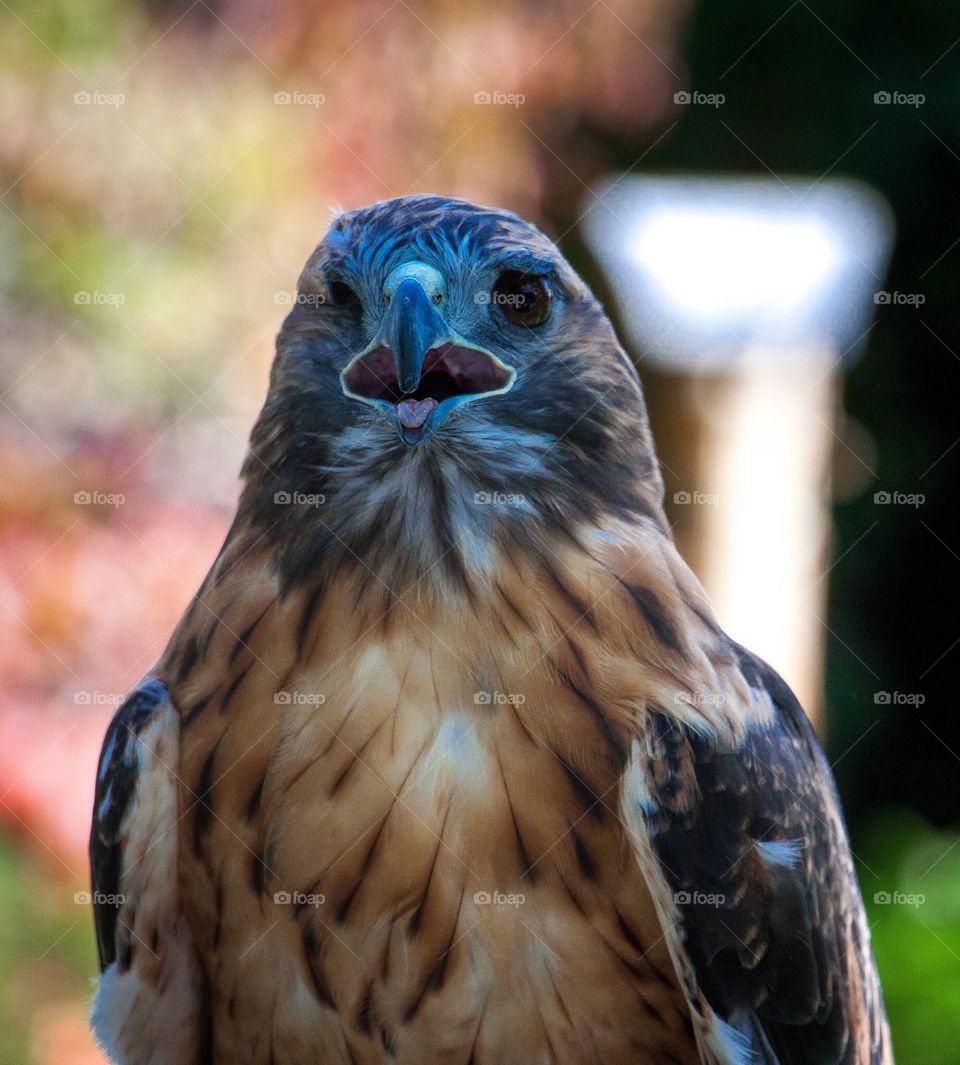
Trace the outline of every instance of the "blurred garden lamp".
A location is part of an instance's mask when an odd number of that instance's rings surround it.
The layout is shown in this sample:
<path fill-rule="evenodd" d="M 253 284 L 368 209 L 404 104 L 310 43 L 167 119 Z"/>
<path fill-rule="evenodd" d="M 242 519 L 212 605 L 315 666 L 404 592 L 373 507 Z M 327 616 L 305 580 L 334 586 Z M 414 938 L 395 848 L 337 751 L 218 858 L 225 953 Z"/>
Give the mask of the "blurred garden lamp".
<path fill-rule="evenodd" d="M 822 698 L 830 459 L 840 374 L 859 354 L 873 318 L 892 239 L 891 215 L 881 195 L 857 182 L 680 176 L 613 179 L 597 189 L 585 219 L 586 239 L 611 285 L 629 339 L 644 360 L 684 376 L 688 406 L 681 416 L 688 431 L 684 446 L 698 450 L 700 481 L 668 496 L 668 504 L 696 504 L 694 563 L 726 631 L 779 669 L 811 715 L 816 718 Z"/>

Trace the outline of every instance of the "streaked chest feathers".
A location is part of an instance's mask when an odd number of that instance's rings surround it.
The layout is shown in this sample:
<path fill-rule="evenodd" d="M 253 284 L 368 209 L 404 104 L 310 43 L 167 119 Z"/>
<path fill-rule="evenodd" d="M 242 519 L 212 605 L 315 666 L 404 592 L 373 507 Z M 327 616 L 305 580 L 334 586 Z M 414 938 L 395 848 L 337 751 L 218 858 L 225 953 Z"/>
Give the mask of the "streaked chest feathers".
<path fill-rule="evenodd" d="M 394 1051 L 435 1061 L 438 1046 L 465 1062 L 472 1044 L 501 1061 L 659 1061 L 658 1049 L 689 1038 L 689 1022 L 653 905 L 621 820 L 620 779 L 640 706 L 680 686 L 668 667 L 636 652 L 647 635 L 633 605 L 634 624 L 622 623 L 630 596 L 606 568 L 593 566 L 579 583 L 560 568 L 502 576 L 486 601 L 443 612 L 414 597 L 346 609 L 357 593 L 352 580 L 328 587 L 319 611 L 306 594 L 266 604 L 255 629 L 233 648 L 228 612 L 205 658 L 214 663 L 234 655 L 230 680 L 198 666 L 176 696 L 184 707 L 184 884 L 219 966 L 220 1009 L 230 1012 L 241 1053 L 245 1007 L 274 996 L 274 1021 L 310 1046 L 343 1041 L 343 1054 L 323 1061 L 376 1060 Z"/>

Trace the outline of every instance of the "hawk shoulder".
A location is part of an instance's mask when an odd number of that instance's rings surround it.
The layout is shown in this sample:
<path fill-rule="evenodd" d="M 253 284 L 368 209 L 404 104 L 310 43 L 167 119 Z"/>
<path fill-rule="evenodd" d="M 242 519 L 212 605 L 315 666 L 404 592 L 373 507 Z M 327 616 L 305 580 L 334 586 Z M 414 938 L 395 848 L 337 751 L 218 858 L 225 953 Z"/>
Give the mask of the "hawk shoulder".
<path fill-rule="evenodd" d="M 163 683 L 148 677 L 122 704 L 107 730 L 98 767 L 90 851 L 93 908 L 101 974 L 92 1014 L 93 1031 L 110 1060 L 121 1065 L 147 1060 L 162 1065 L 204 1061 L 201 975 L 187 927 L 180 911 L 178 877 L 179 719 Z"/>

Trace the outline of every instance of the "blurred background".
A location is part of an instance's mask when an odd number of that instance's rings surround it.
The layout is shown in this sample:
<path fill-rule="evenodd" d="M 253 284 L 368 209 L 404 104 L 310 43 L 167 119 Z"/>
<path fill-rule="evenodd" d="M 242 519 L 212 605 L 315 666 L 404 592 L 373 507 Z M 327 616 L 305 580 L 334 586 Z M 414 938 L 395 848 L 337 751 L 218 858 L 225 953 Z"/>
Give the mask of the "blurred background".
<path fill-rule="evenodd" d="M 416 191 L 448 193 L 510 207 L 543 225 L 608 303 L 643 375 L 676 535 L 733 634 L 767 655 L 803 695 L 822 735 L 843 796 L 900 1063 L 954 1065 L 960 1058 L 960 742 L 953 687 L 960 656 L 960 418 L 960 211 L 960 17 L 946 0 L 913 7 L 874 0 L 554 0 L 503 7 L 484 0 L 320 3 L 0 0 L 0 619 L 0 1064 L 90 1065 L 101 1060 L 85 1030 L 95 965 L 85 852 L 95 761 L 109 716 L 154 660 L 218 549 L 231 515 L 244 443 L 265 391 L 274 335 L 292 300 L 297 274 L 336 208 Z M 784 217 L 744 254 L 749 220 L 713 228 L 722 252 L 693 307 L 669 307 L 666 340 L 627 310 L 668 260 L 685 275 L 711 252 L 685 206 L 644 230 L 639 217 L 662 185 L 720 176 L 746 193 L 736 211 L 779 189 Z M 800 255 L 827 304 L 776 351 L 780 317 L 733 336 L 720 319 L 716 358 L 691 363 L 674 340 L 719 290 L 729 252 L 735 296 L 754 284 L 762 311 Z M 858 203 L 840 236 L 800 239 L 792 221 L 834 188 Z M 841 244 L 864 268 L 858 276 L 830 274 Z"/>

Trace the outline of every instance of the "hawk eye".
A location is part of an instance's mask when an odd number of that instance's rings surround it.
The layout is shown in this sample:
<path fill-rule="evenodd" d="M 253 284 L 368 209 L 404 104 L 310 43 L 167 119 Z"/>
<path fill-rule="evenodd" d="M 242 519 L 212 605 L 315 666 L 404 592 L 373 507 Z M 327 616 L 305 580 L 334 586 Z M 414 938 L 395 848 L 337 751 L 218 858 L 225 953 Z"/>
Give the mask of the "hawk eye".
<path fill-rule="evenodd" d="M 500 275 L 492 291 L 492 302 L 497 305 L 508 320 L 514 324 L 526 327 L 540 326 L 550 314 L 552 294 L 549 284 L 544 277 L 516 270 L 508 270 Z"/>
<path fill-rule="evenodd" d="M 359 297 L 353 289 L 345 282 L 341 280 L 334 280 L 329 283 L 329 289 L 330 301 L 333 305 L 347 309 L 360 309 L 360 301 Z"/>

